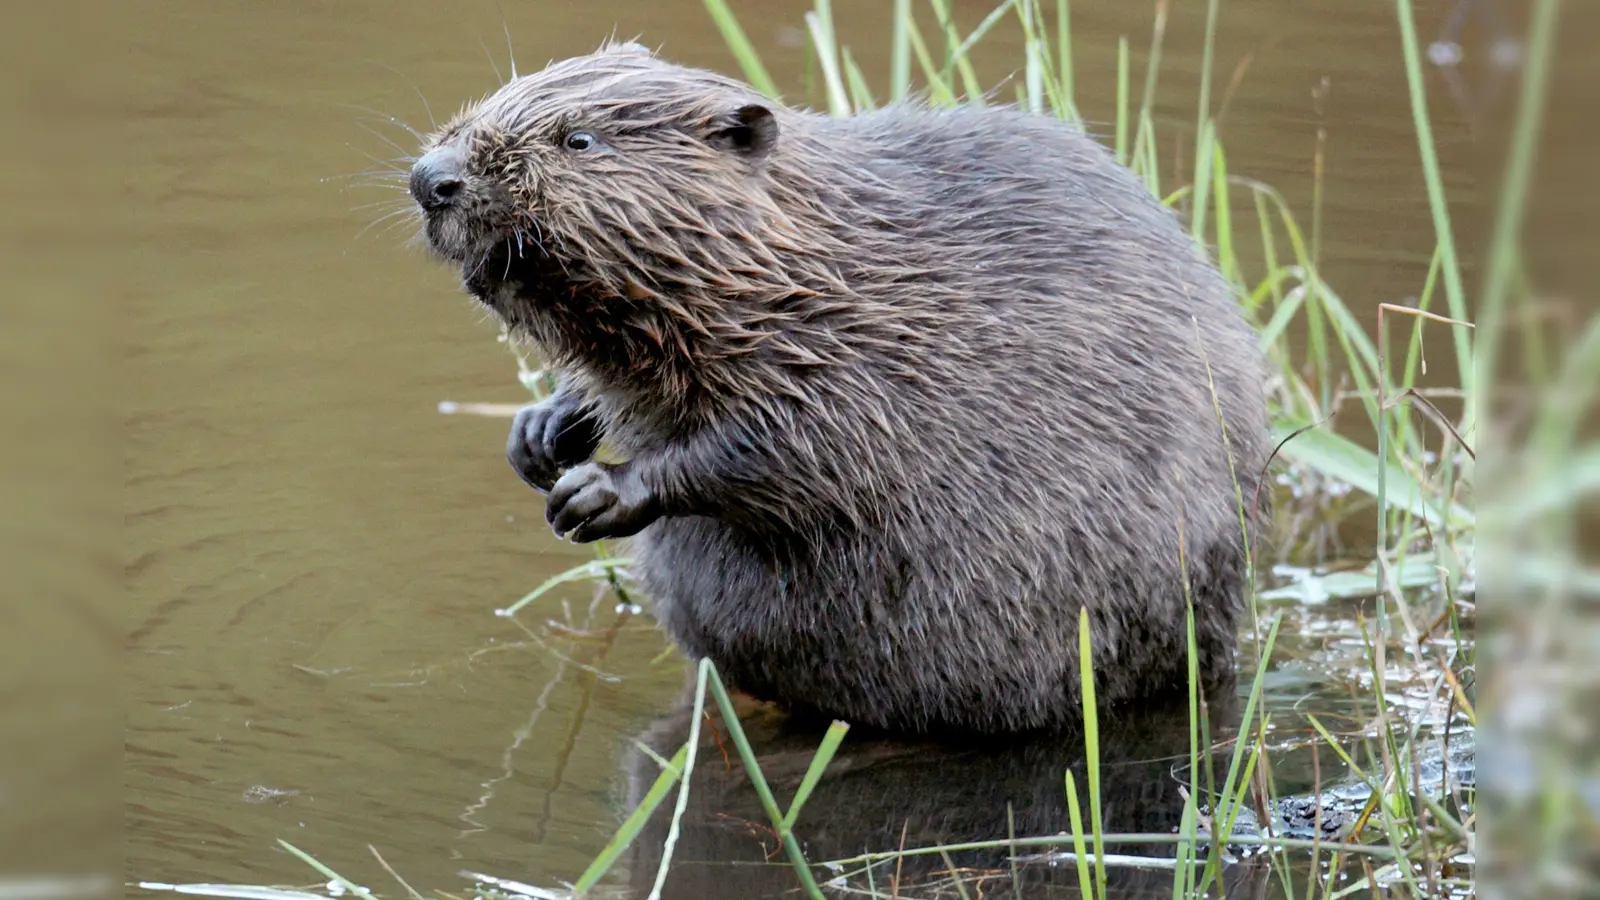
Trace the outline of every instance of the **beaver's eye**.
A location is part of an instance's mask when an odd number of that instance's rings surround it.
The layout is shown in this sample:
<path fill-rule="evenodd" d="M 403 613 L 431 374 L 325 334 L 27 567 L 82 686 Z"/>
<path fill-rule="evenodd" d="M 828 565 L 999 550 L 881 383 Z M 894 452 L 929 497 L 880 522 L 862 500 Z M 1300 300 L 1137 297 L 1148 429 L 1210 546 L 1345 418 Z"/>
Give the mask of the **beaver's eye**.
<path fill-rule="evenodd" d="M 596 139 L 592 134 L 582 131 L 575 131 L 568 134 L 563 141 L 567 149 L 575 151 L 584 151 L 592 148 L 596 144 Z"/>

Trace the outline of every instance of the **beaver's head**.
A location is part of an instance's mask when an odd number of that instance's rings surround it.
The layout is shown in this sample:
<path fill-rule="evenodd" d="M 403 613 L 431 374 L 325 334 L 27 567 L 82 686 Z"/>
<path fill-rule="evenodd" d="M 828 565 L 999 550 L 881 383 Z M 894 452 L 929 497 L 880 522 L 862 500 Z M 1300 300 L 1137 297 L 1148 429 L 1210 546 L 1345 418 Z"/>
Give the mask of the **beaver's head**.
<path fill-rule="evenodd" d="M 761 174 L 778 139 L 778 115 L 751 87 L 709 72 L 668 64 L 636 44 L 619 44 L 513 80 L 432 135 L 410 174 L 410 191 L 425 216 L 425 236 L 434 253 L 461 266 L 469 290 L 504 316 L 507 291 L 536 304 L 540 298 L 580 296 L 587 300 L 672 294 L 674 278 L 717 278 L 729 264 L 765 256 L 756 232 L 773 208 Z"/>

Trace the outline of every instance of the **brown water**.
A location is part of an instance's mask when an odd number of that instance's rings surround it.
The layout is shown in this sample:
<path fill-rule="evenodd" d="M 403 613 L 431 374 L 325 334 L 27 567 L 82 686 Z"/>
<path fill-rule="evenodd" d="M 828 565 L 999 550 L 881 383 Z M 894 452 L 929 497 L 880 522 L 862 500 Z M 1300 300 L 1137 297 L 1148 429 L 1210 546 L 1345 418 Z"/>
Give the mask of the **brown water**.
<path fill-rule="evenodd" d="M 503 463 L 504 420 L 438 414 L 440 400 L 523 401 L 513 361 L 446 271 L 393 231 L 362 229 L 399 195 L 349 188 L 343 177 L 395 152 L 362 127 L 365 106 L 427 126 L 413 82 L 442 114 L 498 84 L 484 48 L 505 68 L 500 14 L 490 0 L 441 4 L 362 3 L 147 2 L 116 29 L 127 45 L 96 112 L 127 135 L 120 149 L 135 166 L 137 280 L 124 286 L 127 409 L 124 428 L 127 615 L 125 796 L 127 876 L 161 881 L 310 882 L 318 878 L 275 845 L 284 838 L 367 885 L 394 887 L 365 848 L 371 842 L 418 888 L 459 888 L 458 869 L 478 870 L 550 886 L 579 874 L 626 812 L 622 770 L 631 737 L 669 707 L 685 672 L 678 658 L 653 663 L 663 645 L 646 616 L 618 619 L 614 601 L 580 585 L 554 592 L 520 616 L 533 634 L 492 612 L 589 553 L 555 541 L 543 525 L 541 503 Z M 1364 317 L 1383 301 L 1402 302 L 1421 286 L 1432 239 L 1391 8 L 1385 3 L 1236 1 L 1225 4 L 1216 65 L 1220 92 L 1246 53 L 1254 60 L 1227 108 L 1226 135 L 1233 169 L 1277 186 L 1308 216 L 1316 130 L 1328 131 L 1323 241 L 1329 279 Z M 636 35 L 678 60 L 736 71 L 699 1 L 504 2 L 521 68 L 591 49 L 609 34 Z M 1148 5 L 1075 2 L 1079 90 L 1090 118 L 1110 120 L 1117 35 L 1148 43 Z M 1162 80 L 1163 135 L 1191 123 L 1204 3 L 1179 3 L 1169 30 Z M 801 2 L 735 2 L 772 69 L 799 91 Z M 887 3 L 837 2 L 838 29 L 880 85 L 887 69 Z M 1452 172 L 1470 168 L 1470 125 L 1435 75 L 1440 148 Z M 977 60 L 991 82 L 1016 44 L 1006 25 Z M 1274 695 L 1291 704 L 1318 678 L 1285 671 Z M 1455 2 L 1419 4 L 1422 34 L 1435 34 Z M 963 23 L 974 25 L 988 4 L 957 2 Z M 545 629 L 552 619 L 593 633 Z M 377 128 L 411 150 L 403 131 Z M 1301 645 L 1323 646 L 1311 628 Z"/>

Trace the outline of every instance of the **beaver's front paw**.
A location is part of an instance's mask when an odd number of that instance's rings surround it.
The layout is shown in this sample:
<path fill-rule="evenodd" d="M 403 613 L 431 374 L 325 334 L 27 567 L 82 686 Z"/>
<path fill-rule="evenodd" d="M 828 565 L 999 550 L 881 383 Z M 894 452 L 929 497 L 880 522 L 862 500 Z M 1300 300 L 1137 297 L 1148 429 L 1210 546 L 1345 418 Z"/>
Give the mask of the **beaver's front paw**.
<path fill-rule="evenodd" d="M 550 491 L 561 469 L 577 465 L 590 459 L 598 446 L 600 435 L 599 419 L 584 404 L 581 395 L 559 392 L 542 401 L 523 407 L 514 417 L 508 440 L 507 457 L 512 467 L 527 484 L 541 491 Z"/>
<path fill-rule="evenodd" d="M 577 543 L 584 543 L 603 538 L 628 537 L 636 534 L 660 517 L 659 504 L 632 468 L 626 464 L 616 466 L 590 462 L 570 470 L 554 484 L 547 501 L 547 519 L 557 534 Z"/>

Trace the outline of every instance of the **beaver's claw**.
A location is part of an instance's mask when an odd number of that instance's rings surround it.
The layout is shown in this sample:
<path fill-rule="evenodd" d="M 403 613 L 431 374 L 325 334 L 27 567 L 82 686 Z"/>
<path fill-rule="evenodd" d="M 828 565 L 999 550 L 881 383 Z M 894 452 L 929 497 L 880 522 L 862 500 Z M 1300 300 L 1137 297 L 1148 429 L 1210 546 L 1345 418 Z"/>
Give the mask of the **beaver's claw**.
<path fill-rule="evenodd" d="M 554 485 L 547 499 L 547 520 L 558 535 L 577 543 L 586 543 L 597 539 L 627 537 L 637 534 L 659 517 L 659 505 L 633 469 L 626 465 L 616 466 L 590 462 L 569 470 Z"/>
<path fill-rule="evenodd" d="M 514 416 L 507 444 L 507 457 L 512 467 L 527 484 L 541 491 L 549 491 L 563 468 L 574 466 L 589 460 L 598 446 L 600 435 L 599 421 L 577 393 L 558 392 L 542 401 L 523 407 Z"/>

